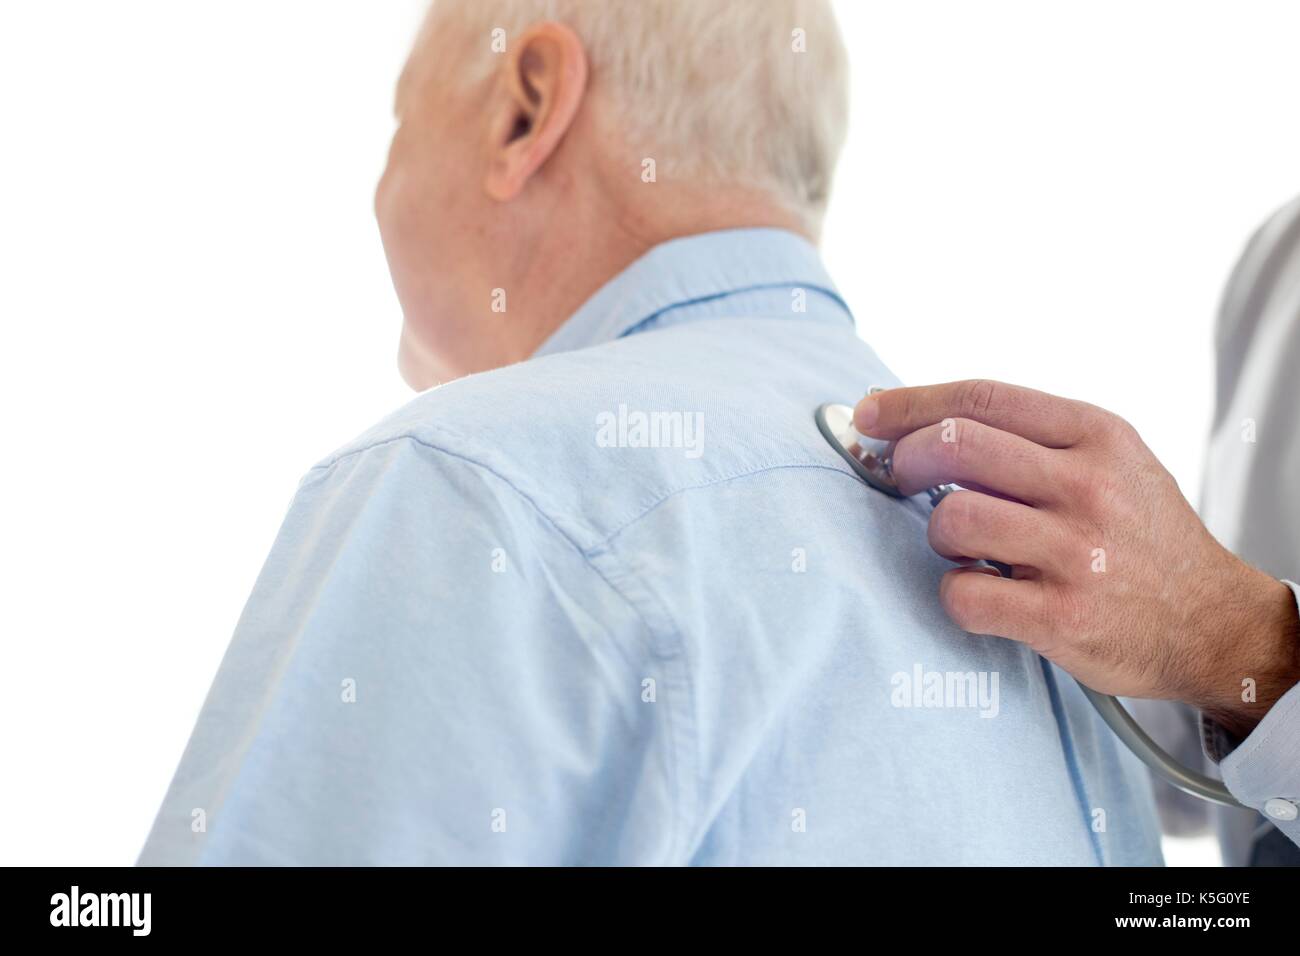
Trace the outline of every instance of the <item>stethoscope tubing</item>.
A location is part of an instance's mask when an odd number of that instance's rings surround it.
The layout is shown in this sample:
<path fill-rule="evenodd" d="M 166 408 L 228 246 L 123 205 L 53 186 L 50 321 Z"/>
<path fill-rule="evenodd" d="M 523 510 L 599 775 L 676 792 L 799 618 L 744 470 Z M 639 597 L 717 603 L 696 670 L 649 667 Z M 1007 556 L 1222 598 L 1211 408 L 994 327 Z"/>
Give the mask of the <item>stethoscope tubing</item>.
<path fill-rule="evenodd" d="M 1182 792 L 1219 805 L 1234 807 L 1244 807 L 1232 794 L 1223 782 L 1185 766 L 1154 742 L 1116 697 L 1095 691 L 1076 679 L 1076 683 L 1104 721 L 1121 741 L 1155 774 Z"/>

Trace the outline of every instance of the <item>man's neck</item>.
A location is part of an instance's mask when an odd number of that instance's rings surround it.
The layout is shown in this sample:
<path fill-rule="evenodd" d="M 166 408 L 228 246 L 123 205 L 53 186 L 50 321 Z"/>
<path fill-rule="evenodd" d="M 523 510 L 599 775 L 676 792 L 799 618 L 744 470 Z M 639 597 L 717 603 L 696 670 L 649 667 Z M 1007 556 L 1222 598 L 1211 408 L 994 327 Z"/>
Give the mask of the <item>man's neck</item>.
<path fill-rule="evenodd" d="M 574 313 L 604 285 L 655 246 L 673 239 L 718 230 L 748 228 L 783 228 L 815 241 L 799 218 L 782 209 L 765 196 L 731 190 L 684 199 L 680 197 L 665 208 L 654 208 L 652 200 L 570 220 L 570 228 L 548 232 L 516 281 L 510 298 L 525 308 L 504 327 L 509 338 L 502 342 L 510 363 L 528 358 Z"/>

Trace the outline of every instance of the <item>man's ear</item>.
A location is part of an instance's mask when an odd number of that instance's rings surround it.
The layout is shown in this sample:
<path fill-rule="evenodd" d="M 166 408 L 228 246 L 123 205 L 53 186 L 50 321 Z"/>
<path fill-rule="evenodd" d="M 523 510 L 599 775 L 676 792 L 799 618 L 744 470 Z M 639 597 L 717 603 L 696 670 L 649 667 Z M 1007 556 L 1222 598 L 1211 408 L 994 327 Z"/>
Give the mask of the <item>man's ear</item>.
<path fill-rule="evenodd" d="M 508 46 L 497 89 L 492 99 L 485 190 L 494 199 L 506 202 L 516 197 L 529 179 L 553 153 L 574 121 L 585 92 L 588 73 L 587 57 L 581 41 L 570 27 L 556 22 L 542 22 L 531 27 Z"/>

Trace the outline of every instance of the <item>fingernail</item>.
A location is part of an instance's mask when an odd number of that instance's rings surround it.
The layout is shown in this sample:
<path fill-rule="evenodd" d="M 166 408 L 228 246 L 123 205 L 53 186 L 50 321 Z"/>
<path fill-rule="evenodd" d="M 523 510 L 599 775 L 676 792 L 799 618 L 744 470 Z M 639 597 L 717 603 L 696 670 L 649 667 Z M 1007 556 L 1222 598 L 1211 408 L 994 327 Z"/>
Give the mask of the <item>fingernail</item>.
<path fill-rule="evenodd" d="M 854 422 L 856 429 L 860 432 L 865 432 L 873 427 L 879 416 L 879 402 L 873 397 L 868 396 L 860 401 L 854 411 Z"/>
<path fill-rule="evenodd" d="M 968 565 L 958 567 L 950 570 L 957 572 L 964 573 L 979 573 L 1001 577 L 1000 572 L 995 568 L 984 565 Z"/>

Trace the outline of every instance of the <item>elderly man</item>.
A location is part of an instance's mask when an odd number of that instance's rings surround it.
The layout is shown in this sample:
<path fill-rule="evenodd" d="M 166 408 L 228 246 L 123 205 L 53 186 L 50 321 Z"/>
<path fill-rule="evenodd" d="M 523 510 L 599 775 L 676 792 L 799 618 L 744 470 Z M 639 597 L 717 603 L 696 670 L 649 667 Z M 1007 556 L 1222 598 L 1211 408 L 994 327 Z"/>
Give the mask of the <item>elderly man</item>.
<path fill-rule="evenodd" d="M 895 380 L 861 339 L 814 246 L 845 125 L 847 62 L 827 3 L 815 0 L 614 3 L 576 0 L 438 1 L 399 85 L 397 132 L 375 205 L 405 321 L 400 369 L 417 390 L 445 382 L 329 457 L 305 476 L 226 656 L 141 858 L 142 863 L 1156 863 L 1161 859 L 1149 785 L 1141 768 L 1118 749 L 1070 681 L 1022 645 L 962 634 L 932 598 L 947 564 L 926 547 L 922 507 L 868 493 L 816 431 L 813 408 Z"/>

